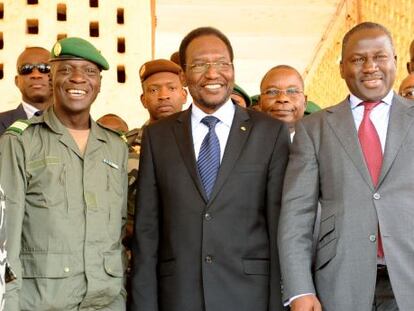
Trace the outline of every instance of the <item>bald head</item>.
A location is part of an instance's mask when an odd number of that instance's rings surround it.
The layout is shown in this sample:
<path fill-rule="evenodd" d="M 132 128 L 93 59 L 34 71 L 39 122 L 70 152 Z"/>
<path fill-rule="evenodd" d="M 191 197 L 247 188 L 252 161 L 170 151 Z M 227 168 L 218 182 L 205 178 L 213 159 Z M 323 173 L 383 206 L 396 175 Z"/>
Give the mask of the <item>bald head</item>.
<path fill-rule="evenodd" d="M 15 77 L 15 83 L 22 95 L 22 100 L 40 110 L 46 109 L 50 104 L 52 92 L 51 91 L 51 87 L 49 81 L 49 72 L 48 61 L 50 57 L 49 51 L 40 47 L 28 47 L 18 57 L 16 64 L 17 75 Z"/>
<path fill-rule="evenodd" d="M 286 65 L 279 65 L 271 69 L 266 73 L 261 82 L 260 89 L 261 93 L 259 103 L 262 111 L 277 119 L 288 124 L 293 129 L 294 124 L 303 117 L 306 106 L 306 97 L 304 94 L 304 82 L 299 72 L 293 67 Z"/>
<path fill-rule="evenodd" d="M 414 99 L 414 73 L 410 74 L 402 81 L 402 82 L 399 89 L 399 95 L 409 99 Z"/>
<path fill-rule="evenodd" d="M 45 62 L 47 63 L 50 57 L 50 52 L 44 48 L 40 47 L 28 47 L 18 56 L 16 63 L 16 65 L 17 71 L 21 65 L 28 62 L 27 61 L 28 59 L 33 60 L 39 60 L 40 64 L 41 62 Z"/>

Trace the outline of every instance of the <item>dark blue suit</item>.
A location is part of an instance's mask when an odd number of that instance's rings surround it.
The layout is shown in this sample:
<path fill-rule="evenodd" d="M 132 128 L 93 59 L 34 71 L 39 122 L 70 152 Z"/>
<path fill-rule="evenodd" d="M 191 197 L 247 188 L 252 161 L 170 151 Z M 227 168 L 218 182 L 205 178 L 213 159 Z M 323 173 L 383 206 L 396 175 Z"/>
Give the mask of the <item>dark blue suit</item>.
<path fill-rule="evenodd" d="M 27 116 L 22 104 L 21 104 L 15 109 L 11 110 L 0 113 L 0 135 L 2 135 L 9 126 L 19 119 L 27 119 Z"/>

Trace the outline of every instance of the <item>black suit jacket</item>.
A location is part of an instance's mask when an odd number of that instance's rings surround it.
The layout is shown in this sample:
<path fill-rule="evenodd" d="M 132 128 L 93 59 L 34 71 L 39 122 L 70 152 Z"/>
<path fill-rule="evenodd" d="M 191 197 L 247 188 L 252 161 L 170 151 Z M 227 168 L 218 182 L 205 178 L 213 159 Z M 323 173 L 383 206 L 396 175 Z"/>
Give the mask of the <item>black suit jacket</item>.
<path fill-rule="evenodd" d="M 0 135 L 2 135 L 9 126 L 19 119 L 27 119 L 27 116 L 23 108 L 22 104 L 21 104 L 15 109 L 11 110 L 0 113 Z"/>
<path fill-rule="evenodd" d="M 131 310 L 160 311 L 282 311 L 279 264 L 276 239 L 283 178 L 288 155 L 289 136 L 287 129 L 282 123 L 259 112 L 250 111 L 237 106 L 217 179 L 210 200 L 207 200 L 197 171 L 191 129 L 191 108 L 147 127 L 144 131 L 141 153 L 135 221 Z"/>

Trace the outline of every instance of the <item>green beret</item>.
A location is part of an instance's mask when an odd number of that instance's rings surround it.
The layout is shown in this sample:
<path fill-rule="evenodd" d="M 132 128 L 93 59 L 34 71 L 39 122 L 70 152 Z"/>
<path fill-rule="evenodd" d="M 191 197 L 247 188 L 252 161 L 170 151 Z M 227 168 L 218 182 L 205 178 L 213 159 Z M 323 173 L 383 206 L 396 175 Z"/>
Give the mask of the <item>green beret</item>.
<path fill-rule="evenodd" d="M 246 107 L 248 107 L 252 104 L 250 96 L 238 85 L 236 84 L 234 84 L 233 92 L 231 93 L 236 94 L 242 97 L 243 97 L 246 103 Z"/>
<path fill-rule="evenodd" d="M 251 102 L 252 102 L 251 106 L 254 106 L 259 104 L 260 95 L 258 94 L 256 95 L 254 95 L 249 98 L 251 98 Z"/>
<path fill-rule="evenodd" d="M 83 59 L 95 63 L 100 69 L 107 70 L 109 69 L 109 64 L 98 49 L 89 42 L 81 38 L 73 37 L 69 37 L 60 40 L 55 43 L 51 51 L 51 57 L 50 61 L 66 60 L 73 59 Z"/>
<path fill-rule="evenodd" d="M 311 101 L 307 101 L 307 104 L 306 109 L 304 113 L 306 114 L 304 115 L 308 115 L 317 111 L 318 111 L 322 109 L 315 103 Z"/>
<path fill-rule="evenodd" d="M 182 70 L 180 66 L 173 62 L 169 60 L 163 59 L 157 59 L 145 63 L 142 65 L 139 71 L 140 78 L 141 82 L 143 82 L 149 77 L 154 74 L 161 72 L 170 72 L 179 76 L 181 74 Z"/>

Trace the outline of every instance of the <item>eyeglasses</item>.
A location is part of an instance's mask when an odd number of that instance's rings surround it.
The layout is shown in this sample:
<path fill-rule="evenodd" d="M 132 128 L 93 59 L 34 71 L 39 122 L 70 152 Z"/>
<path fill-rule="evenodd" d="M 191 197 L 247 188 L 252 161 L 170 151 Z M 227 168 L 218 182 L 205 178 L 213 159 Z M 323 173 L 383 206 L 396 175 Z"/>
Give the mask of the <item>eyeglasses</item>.
<path fill-rule="evenodd" d="M 208 62 L 202 63 L 186 64 L 193 73 L 201 73 L 205 72 L 211 67 L 218 71 L 227 71 L 231 69 L 233 64 L 230 62 L 225 62 L 219 61 L 221 62 Z"/>
<path fill-rule="evenodd" d="M 41 73 L 44 74 L 46 74 L 50 72 L 50 65 L 48 64 L 43 63 L 39 63 L 37 64 L 24 64 L 18 68 L 18 71 L 19 75 L 28 75 L 32 73 L 35 68 Z"/>
<path fill-rule="evenodd" d="M 411 88 L 404 90 L 401 92 L 401 96 L 402 96 L 409 99 L 414 99 L 414 88 Z"/>
<path fill-rule="evenodd" d="M 284 94 L 289 97 L 293 97 L 297 96 L 302 93 L 303 93 L 303 91 L 296 88 L 288 88 L 284 90 L 280 90 L 275 88 L 272 88 L 267 90 L 263 93 L 260 94 L 263 95 L 267 96 L 271 98 L 277 97 L 279 95 Z"/>

